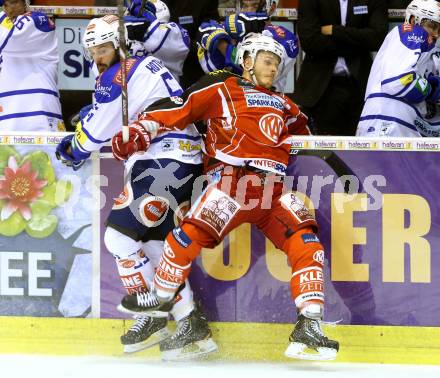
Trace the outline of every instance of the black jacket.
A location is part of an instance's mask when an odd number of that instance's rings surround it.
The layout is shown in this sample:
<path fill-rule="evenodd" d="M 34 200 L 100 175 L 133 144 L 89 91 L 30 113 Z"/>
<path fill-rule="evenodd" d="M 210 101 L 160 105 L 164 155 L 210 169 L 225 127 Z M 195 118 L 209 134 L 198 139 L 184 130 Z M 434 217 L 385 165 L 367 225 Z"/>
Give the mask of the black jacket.
<path fill-rule="evenodd" d="M 358 82 L 364 94 L 372 62 L 370 53 L 379 49 L 388 30 L 387 0 L 348 0 L 346 26 L 341 25 L 340 5 L 339 0 L 300 0 L 298 11 L 298 33 L 301 47 L 306 53 L 295 88 L 294 99 L 301 106 L 310 107 L 314 106 L 322 96 L 331 78 L 338 56 L 344 57 L 350 73 Z M 321 27 L 325 25 L 333 25 L 333 34 L 328 36 L 321 34 Z M 368 12 L 364 12 L 367 5 Z"/>

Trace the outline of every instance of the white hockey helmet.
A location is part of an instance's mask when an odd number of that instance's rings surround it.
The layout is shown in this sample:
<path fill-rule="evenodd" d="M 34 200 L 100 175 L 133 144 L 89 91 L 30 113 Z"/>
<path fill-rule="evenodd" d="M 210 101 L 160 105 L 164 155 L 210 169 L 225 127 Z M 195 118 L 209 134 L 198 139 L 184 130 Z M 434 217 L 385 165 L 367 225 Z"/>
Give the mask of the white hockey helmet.
<path fill-rule="evenodd" d="M 425 19 L 439 23 L 440 23 L 440 3 L 435 0 L 414 0 L 406 7 L 406 13 L 405 22 L 410 23 L 411 16 L 414 16 L 415 25 L 416 24 L 420 25 L 423 19 Z"/>
<path fill-rule="evenodd" d="M 244 37 L 244 38 L 239 44 L 237 50 L 238 64 L 243 67 L 246 53 L 252 58 L 254 65 L 258 52 L 263 51 L 271 52 L 280 58 L 280 69 L 283 64 L 285 57 L 285 49 L 281 44 L 271 37 L 258 33 L 250 33 Z"/>
<path fill-rule="evenodd" d="M 88 51 L 89 48 L 103 44 L 108 42 L 112 42 L 115 49 L 118 49 L 120 44 L 119 33 L 119 18 L 115 15 L 105 15 L 107 16 L 92 19 L 89 23 L 84 34 L 83 39 L 83 45 L 85 50 Z"/>
<path fill-rule="evenodd" d="M 166 23 L 169 22 L 170 16 L 170 12 L 168 7 L 163 1 L 159 0 L 149 0 L 155 5 L 156 9 L 156 17 L 158 21 Z"/>

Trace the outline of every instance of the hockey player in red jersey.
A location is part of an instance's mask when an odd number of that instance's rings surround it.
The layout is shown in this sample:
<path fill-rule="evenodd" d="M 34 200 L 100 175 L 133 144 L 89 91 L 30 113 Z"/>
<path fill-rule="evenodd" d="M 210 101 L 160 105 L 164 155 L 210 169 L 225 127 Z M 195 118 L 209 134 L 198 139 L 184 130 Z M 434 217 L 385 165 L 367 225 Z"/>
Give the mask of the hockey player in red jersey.
<path fill-rule="evenodd" d="M 149 132 L 185 128 L 188 123 L 205 120 L 207 127 L 204 134 L 205 160 L 205 169 L 208 185 L 180 227 L 174 229 L 167 237 L 161 259 L 154 278 L 154 290 L 149 293 L 141 293 L 125 296 L 119 308 L 128 312 L 152 314 L 167 310 L 171 306 L 171 302 L 189 274 L 192 262 L 199 254 L 202 248 L 213 248 L 233 229 L 245 222 L 254 224 L 280 249 L 286 253 L 292 268 L 291 293 L 297 309 L 298 319 L 290 338 L 290 344 L 285 353 L 289 357 L 307 359 L 335 359 L 339 346 L 338 342 L 325 338 L 320 327 L 324 304 L 323 247 L 316 234 L 317 224 L 313 216 L 294 193 L 283 191 L 282 181 L 288 162 L 291 136 L 310 134 L 306 124 L 307 118 L 289 98 L 271 91 L 272 85 L 285 54 L 281 45 L 272 38 L 259 34 L 254 34 L 247 37 L 238 51 L 239 61 L 244 70 L 243 78 L 226 71 L 218 71 L 207 75 L 185 92 L 182 96 L 160 100 L 147 108 L 139 117 L 137 127 L 141 125 Z M 122 146 L 127 156 L 139 150 L 140 142 L 134 139 Z M 113 138 L 120 147 L 121 134 Z"/>

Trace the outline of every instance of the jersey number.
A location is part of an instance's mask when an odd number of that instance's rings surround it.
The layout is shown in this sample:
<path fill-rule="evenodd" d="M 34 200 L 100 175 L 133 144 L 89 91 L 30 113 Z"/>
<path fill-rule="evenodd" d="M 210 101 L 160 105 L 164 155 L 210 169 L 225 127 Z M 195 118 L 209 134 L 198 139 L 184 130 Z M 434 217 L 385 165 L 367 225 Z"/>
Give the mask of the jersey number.
<path fill-rule="evenodd" d="M 172 75 L 168 72 L 165 72 L 161 74 L 161 76 L 168 91 L 170 95 L 170 97 L 175 96 L 180 96 L 183 92 L 179 85 Z"/>

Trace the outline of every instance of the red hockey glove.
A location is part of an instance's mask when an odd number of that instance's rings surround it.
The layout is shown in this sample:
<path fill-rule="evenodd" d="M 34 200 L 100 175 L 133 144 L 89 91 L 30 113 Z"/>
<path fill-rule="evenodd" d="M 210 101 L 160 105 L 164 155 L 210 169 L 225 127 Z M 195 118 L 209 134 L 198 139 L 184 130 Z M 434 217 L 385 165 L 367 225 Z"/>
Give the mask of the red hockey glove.
<path fill-rule="evenodd" d="M 112 150 L 114 157 L 118 160 L 127 160 L 129 157 L 138 152 L 145 152 L 149 147 L 152 139 L 153 139 L 157 132 L 150 124 L 148 128 L 151 132 L 146 129 L 143 124 L 139 122 L 135 122 L 129 126 L 129 140 L 125 143 L 123 142 L 122 131 L 116 134 L 112 139 Z M 154 122 L 158 129 L 159 125 L 155 122 Z M 152 121 L 149 122 L 153 123 Z"/>

